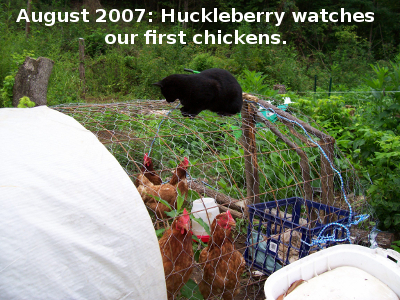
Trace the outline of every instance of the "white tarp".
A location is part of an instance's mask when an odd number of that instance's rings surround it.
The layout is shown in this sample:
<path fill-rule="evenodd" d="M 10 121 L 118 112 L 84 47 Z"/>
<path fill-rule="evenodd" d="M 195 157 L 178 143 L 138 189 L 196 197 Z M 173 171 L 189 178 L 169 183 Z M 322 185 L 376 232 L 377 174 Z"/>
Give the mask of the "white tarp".
<path fill-rule="evenodd" d="M 132 182 L 116 160 L 98 140 L 95 136 L 72 118 L 44 106 L 33 108 L 0 108 L 0 298 L 9 300 L 62 299 L 167 299 L 162 261 L 156 236 L 150 218 L 141 198 Z"/>

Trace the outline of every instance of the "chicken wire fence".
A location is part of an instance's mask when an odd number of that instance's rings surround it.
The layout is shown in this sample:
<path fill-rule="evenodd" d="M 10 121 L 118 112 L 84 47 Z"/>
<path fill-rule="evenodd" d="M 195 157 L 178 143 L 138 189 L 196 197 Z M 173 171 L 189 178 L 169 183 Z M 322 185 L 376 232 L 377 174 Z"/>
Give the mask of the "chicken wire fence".
<path fill-rule="evenodd" d="M 206 256 L 206 262 L 200 257 L 212 248 L 198 240 L 191 242 L 192 250 L 176 247 L 172 269 L 166 276 L 169 298 L 184 298 L 201 299 L 205 288 L 199 290 L 198 285 L 205 284 L 210 288 L 207 296 L 226 299 L 264 299 L 263 287 L 265 279 L 269 274 L 298 259 L 325 247 L 341 242 L 358 242 L 353 229 L 368 231 L 368 222 L 359 222 L 355 217 L 370 211 L 364 197 L 363 188 L 354 169 L 336 145 L 334 140 L 313 120 L 296 110 L 283 106 L 275 100 L 270 103 L 250 95 L 244 95 L 245 100 L 241 114 L 229 117 L 221 117 L 206 111 L 192 119 L 182 116 L 176 103 L 170 105 L 164 101 L 140 100 L 123 103 L 101 104 L 78 104 L 60 105 L 53 108 L 74 118 L 96 135 L 114 156 L 134 182 L 143 172 L 145 155 L 151 158 L 155 172 L 163 183 L 168 183 L 182 161 L 187 160 L 184 195 L 174 193 L 176 198 L 183 196 L 183 205 L 177 205 L 178 200 L 170 202 L 171 209 L 182 215 L 184 207 L 190 214 L 194 200 L 210 197 L 215 199 L 220 213 L 227 212 L 236 220 L 235 225 L 223 238 L 224 242 L 216 247 L 218 251 Z M 173 222 L 173 216 L 157 214 L 159 207 L 146 205 L 158 235 L 173 235 L 173 231 L 164 230 Z M 234 262 L 234 252 L 238 250 L 246 264 L 243 272 Z M 179 259 L 191 257 L 190 266 L 179 267 Z M 182 282 L 174 288 L 168 289 L 168 278 Z M 220 283 L 221 278 L 234 280 L 235 284 Z M 163 196 L 155 197 L 153 203 L 161 203 Z M 221 266 L 223 260 L 227 267 L 222 271 Z M 349 230 L 351 221 L 357 225 Z M 208 274 L 210 267 L 214 269 L 213 274 Z M 150 195 L 145 192 L 141 196 Z"/>

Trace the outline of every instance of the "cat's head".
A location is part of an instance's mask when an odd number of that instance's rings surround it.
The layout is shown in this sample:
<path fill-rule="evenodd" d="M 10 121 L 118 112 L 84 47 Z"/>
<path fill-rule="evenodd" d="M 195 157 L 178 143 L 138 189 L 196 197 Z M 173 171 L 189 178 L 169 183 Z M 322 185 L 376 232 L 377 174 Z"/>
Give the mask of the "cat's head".
<path fill-rule="evenodd" d="M 152 84 L 158 86 L 161 88 L 161 92 L 165 98 L 167 102 L 171 103 L 178 99 L 179 99 L 179 94 L 180 96 L 179 90 L 183 88 L 181 85 L 181 81 L 179 77 L 175 75 L 171 75 L 165 78 L 158 82 Z"/>

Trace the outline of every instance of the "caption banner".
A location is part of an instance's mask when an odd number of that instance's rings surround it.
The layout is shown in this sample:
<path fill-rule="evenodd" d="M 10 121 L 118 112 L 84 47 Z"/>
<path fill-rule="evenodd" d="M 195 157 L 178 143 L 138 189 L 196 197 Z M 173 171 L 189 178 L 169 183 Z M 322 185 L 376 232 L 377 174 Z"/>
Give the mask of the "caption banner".
<path fill-rule="evenodd" d="M 198 12 L 176 12 L 172 8 L 169 12 L 162 8 L 161 15 L 161 22 L 168 23 L 180 22 L 225 23 L 227 22 L 270 23 L 276 26 L 280 26 L 285 16 L 285 12 L 247 12 L 243 13 L 238 11 L 233 7 L 230 12 L 219 12 L 217 8 L 209 11 L 203 8 Z M 286 41 L 282 40 L 280 34 L 240 34 L 239 30 L 235 30 L 232 34 L 224 34 L 219 29 L 216 34 L 206 30 L 201 34 L 194 34 L 191 41 L 196 44 L 286 44 Z M 296 23 L 340 22 L 357 23 L 374 21 L 374 12 L 368 12 L 364 13 L 358 12 L 353 13 L 347 12 L 342 7 L 340 12 L 328 12 L 324 9 L 319 12 L 292 12 L 291 16 Z M 16 22 L 26 21 L 27 22 L 40 23 L 44 22 L 46 26 L 52 26 L 57 23 L 76 22 L 90 22 L 89 17 L 89 12 L 85 9 L 80 12 L 32 12 L 31 16 L 28 15 L 25 9 L 21 9 Z M 146 18 L 147 22 L 152 22 L 152 12 L 146 13 L 145 9 L 137 9 L 133 10 L 127 9 L 121 11 L 114 9 L 107 11 L 103 9 L 97 9 L 95 23 L 103 23 L 110 22 L 114 23 L 122 21 L 127 23 L 140 22 Z M 164 43 L 171 44 L 187 44 L 187 35 L 182 31 L 176 34 L 165 34 L 159 33 L 155 30 L 148 30 L 143 35 L 146 44 L 160 44 Z M 108 44 L 134 44 L 139 34 L 131 33 L 133 34 L 107 34 L 104 41 Z"/>

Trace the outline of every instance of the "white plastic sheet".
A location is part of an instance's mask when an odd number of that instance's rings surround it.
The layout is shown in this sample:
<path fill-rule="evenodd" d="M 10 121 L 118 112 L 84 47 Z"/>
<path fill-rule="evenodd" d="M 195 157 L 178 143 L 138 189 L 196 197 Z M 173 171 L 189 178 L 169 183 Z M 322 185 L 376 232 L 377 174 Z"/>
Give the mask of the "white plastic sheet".
<path fill-rule="evenodd" d="M 30 299 L 167 299 L 162 261 L 157 240 L 150 218 L 141 198 L 132 182 L 116 160 L 98 140 L 95 136 L 72 118 L 49 108 L 43 106 L 29 109 L 0 109 L 0 299 Z"/>

